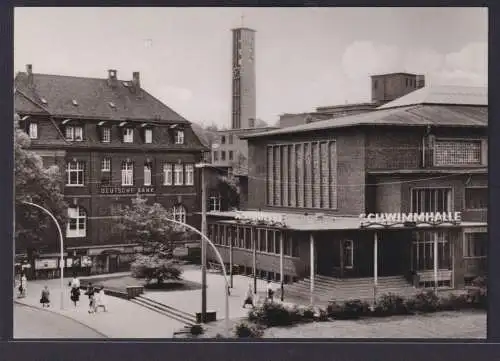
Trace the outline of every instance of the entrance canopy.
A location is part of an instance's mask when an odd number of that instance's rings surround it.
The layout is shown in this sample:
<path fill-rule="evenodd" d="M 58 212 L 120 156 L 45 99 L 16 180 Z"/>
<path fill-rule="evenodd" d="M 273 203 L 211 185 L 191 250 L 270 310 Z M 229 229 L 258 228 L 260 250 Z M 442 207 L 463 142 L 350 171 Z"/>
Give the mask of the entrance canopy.
<path fill-rule="evenodd" d="M 389 224 L 385 225 L 379 224 L 370 225 L 369 227 L 363 226 L 361 218 L 352 216 L 334 216 L 316 213 L 316 214 L 285 213 L 281 212 L 257 211 L 212 211 L 207 213 L 207 216 L 219 218 L 234 222 L 245 223 L 257 225 L 267 225 L 299 231 L 320 231 L 353 230 L 392 229 L 405 229 L 414 228 L 418 229 L 433 228 L 477 227 L 486 226 L 486 222 L 462 222 L 457 224 L 443 223 L 439 224 L 417 223 L 410 226 L 406 224 Z"/>

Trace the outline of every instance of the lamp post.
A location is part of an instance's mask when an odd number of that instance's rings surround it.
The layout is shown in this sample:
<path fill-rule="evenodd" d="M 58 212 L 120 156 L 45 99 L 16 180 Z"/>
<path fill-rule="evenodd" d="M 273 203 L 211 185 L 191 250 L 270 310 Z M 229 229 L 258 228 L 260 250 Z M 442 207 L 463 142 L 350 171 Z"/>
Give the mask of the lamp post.
<path fill-rule="evenodd" d="M 202 237 L 202 243 L 208 243 L 214 251 L 222 268 L 225 281 L 225 322 L 226 336 L 229 337 L 230 328 L 229 325 L 229 290 L 230 286 L 227 274 L 225 265 L 221 256 L 215 245 L 211 241 L 207 236 L 194 227 L 188 224 L 172 219 L 165 219 L 171 222 L 185 227 L 196 233 Z M 201 321 L 204 322 L 204 320 Z"/>
<path fill-rule="evenodd" d="M 60 286 L 61 290 L 60 297 L 60 306 L 61 310 L 63 309 L 64 299 L 64 244 L 62 231 L 58 221 L 55 217 L 50 211 L 43 207 L 37 204 L 25 201 L 21 203 L 35 207 L 43 211 L 50 216 L 56 225 L 58 230 L 60 241 L 60 260 L 59 264 L 60 270 Z"/>
<path fill-rule="evenodd" d="M 206 219 L 207 207 L 206 188 L 205 171 L 206 163 L 202 162 L 195 165 L 195 167 L 201 169 L 201 208 L 202 212 L 201 227 L 202 240 L 201 241 L 201 265 L 202 281 L 202 285 L 201 316 L 202 323 L 205 323 L 206 319 L 207 299 L 206 290 L 207 286 L 206 275 L 207 272 L 206 267 L 207 263 L 206 246 L 205 238 L 209 239 L 205 236 L 207 233 L 207 223 Z"/>

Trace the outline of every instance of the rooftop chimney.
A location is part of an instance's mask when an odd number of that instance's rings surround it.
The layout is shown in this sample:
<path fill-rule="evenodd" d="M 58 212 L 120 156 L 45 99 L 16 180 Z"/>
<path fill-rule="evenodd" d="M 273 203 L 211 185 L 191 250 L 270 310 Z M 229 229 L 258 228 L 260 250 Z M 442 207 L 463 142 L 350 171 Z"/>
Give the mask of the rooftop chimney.
<path fill-rule="evenodd" d="M 26 71 L 28 78 L 28 84 L 29 86 L 33 86 L 33 79 L 32 64 L 27 64 L 26 67 Z"/>
<path fill-rule="evenodd" d="M 109 69 L 111 70 L 108 70 L 108 85 L 113 87 L 117 85 L 117 71 L 113 69 Z"/>
<path fill-rule="evenodd" d="M 140 82 L 140 73 L 138 72 L 133 72 L 133 78 L 132 83 L 135 89 L 140 89 L 141 85 Z"/>

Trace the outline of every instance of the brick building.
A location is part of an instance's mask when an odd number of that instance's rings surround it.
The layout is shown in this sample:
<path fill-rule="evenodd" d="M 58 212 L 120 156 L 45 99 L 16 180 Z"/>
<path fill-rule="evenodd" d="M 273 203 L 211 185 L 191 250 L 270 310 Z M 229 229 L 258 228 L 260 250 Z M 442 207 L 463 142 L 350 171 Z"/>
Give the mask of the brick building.
<path fill-rule="evenodd" d="M 361 278 L 372 279 L 375 284 L 384 277 L 394 277 L 417 287 L 433 287 L 462 288 L 470 279 L 486 273 L 488 184 L 487 151 L 488 111 L 486 89 L 461 87 L 424 87 L 367 113 L 341 117 L 245 136 L 249 143 L 248 209 L 240 212 L 213 212 L 209 214 L 209 229 L 225 260 L 241 266 L 245 273 L 287 282 L 307 278 L 313 292 L 315 279 Z"/>
<path fill-rule="evenodd" d="M 124 244 L 121 235 L 116 228 L 117 220 L 112 218 L 139 193 L 152 202 L 157 202 L 173 212 L 176 218 L 199 226 L 198 210 L 200 202 L 198 192 L 199 176 L 194 164 L 201 160 L 202 152 L 206 150 L 192 130 L 191 123 L 141 88 L 139 72 L 133 73 L 132 80 L 119 80 L 116 70 L 109 70 L 107 78 L 98 79 L 33 73 L 32 66 L 28 65 L 26 71 L 17 74 L 15 80 L 15 111 L 21 119 L 21 125 L 31 137 L 31 149 L 41 155 L 45 166 L 56 164 L 62 170 L 65 181 L 64 193 L 69 206 L 68 213 L 70 220 L 65 229 L 65 244 L 67 255 L 67 266 L 82 267 L 93 273 L 112 272 L 126 267 L 137 247 L 132 244 Z M 51 255 L 49 251 L 58 251 L 58 246 L 50 238 L 42 244 L 31 245 L 43 260 L 41 267 L 52 271 L 57 268 L 57 256 Z M 26 252 L 26 244 L 16 244 L 18 253 Z"/>

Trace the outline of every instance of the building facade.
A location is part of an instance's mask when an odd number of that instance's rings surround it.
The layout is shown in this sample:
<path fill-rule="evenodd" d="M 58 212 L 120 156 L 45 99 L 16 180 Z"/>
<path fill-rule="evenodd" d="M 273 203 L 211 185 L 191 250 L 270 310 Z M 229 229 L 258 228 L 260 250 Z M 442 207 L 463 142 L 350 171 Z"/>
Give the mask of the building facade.
<path fill-rule="evenodd" d="M 209 220 L 211 233 L 225 259 L 242 266 L 245 272 L 286 282 L 306 278 L 313 280 L 318 275 L 335 278 L 401 276 L 416 287 L 433 287 L 460 288 L 473 278 L 486 274 L 488 181 L 487 160 L 487 94 L 485 89 L 458 87 L 426 87 L 374 111 L 246 136 L 249 143 L 248 208 L 240 212 L 212 212 Z"/>
<path fill-rule="evenodd" d="M 232 121 L 232 129 L 247 128 L 253 128 L 256 117 L 256 79 L 255 56 L 255 30 L 243 27 L 232 30 Z"/>
<path fill-rule="evenodd" d="M 21 126 L 31 137 L 31 149 L 42 157 L 44 166 L 58 165 L 63 174 L 65 184 L 64 193 L 68 206 L 69 221 L 64 230 L 67 268 L 93 273 L 103 273 L 126 269 L 138 245 L 125 243 L 117 227 L 119 220 L 115 218 L 123 207 L 131 204 L 131 199 L 139 195 L 146 197 L 150 202 L 158 202 L 171 212 L 176 219 L 195 225 L 199 224 L 200 201 L 198 192 L 200 179 L 195 163 L 201 160 L 203 152 L 207 150 L 193 132 L 188 121 L 152 96 L 141 87 L 139 73 L 133 73 L 132 80 L 123 81 L 118 79 L 116 70 L 109 70 L 107 78 L 99 79 L 40 74 L 34 74 L 30 64 L 25 72 L 18 73 L 15 79 L 15 110 L 22 120 Z M 30 245 L 16 244 L 17 252 L 24 253 L 30 248 L 35 248 L 39 258 L 43 259 L 40 272 L 57 270 L 57 256 L 51 255 L 49 251 L 57 250 L 57 246 L 48 240 L 42 244 Z"/>

